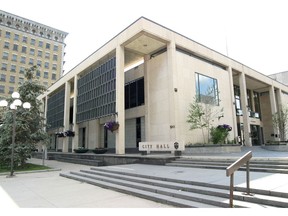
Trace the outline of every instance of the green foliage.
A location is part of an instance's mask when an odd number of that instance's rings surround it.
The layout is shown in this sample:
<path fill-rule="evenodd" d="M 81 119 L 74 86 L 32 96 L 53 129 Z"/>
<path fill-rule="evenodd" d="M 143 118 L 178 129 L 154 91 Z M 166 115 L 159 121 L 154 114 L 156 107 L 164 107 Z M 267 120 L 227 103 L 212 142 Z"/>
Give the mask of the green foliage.
<path fill-rule="evenodd" d="M 214 120 L 217 119 L 219 120 L 223 115 L 223 108 L 219 109 L 217 108 L 219 107 L 214 104 L 218 104 L 218 98 L 213 97 L 213 88 L 209 88 L 207 94 L 206 92 L 206 97 L 203 97 L 201 102 L 196 98 L 194 98 L 194 100 L 190 105 L 189 110 L 189 114 L 187 117 L 187 122 L 190 123 L 190 130 L 199 129 L 201 128 L 204 142 L 205 144 L 206 142 L 204 129 L 205 130 L 207 131 L 207 137 L 208 135 L 207 141 L 211 140 L 210 139 L 209 134 L 209 130 Z M 219 95 L 218 91 L 216 95 Z"/>
<path fill-rule="evenodd" d="M 226 141 L 227 136 L 228 138 L 229 131 L 227 129 L 220 127 L 213 127 L 210 129 L 211 139 L 212 143 L 215 144 L 224 144 Z"/>
<path fill-rule="evenodd" d="M 52 168 L 46 166 L 34 164 L 28 163 L 26 163 L 16 168 L 15 170 L 19 172 L 24 171 L 43 170 L 47 170 Z M 4 166 L 1 167 L 0 165 L 0 173 L 7 172 L 11 171 L 9 166 L 4 167 Z"/>
<path fill-rule="evenodd" d="M 280 108 L 278 112 L 277 112 L 272 116 L 272 120 L 274 128 L 279 131 L 280 139 L 282 141 L 286 141 L 287 130 L 288 122 L 288 107 L 286 106 L 284 106 Z"/>
<path fill-rule="evenodd" d="M 48 139 L 48 135 L 43 129 L 45 125 L 43 124 L 44 120 L 42 113 L 40 109 L 41 105 L 41 101 L 37 100 L 37 96 L 38 96 L 46 90 L 45 86 L 41 85 L 36 78 L 37 67 L 34 66 L 29 69 L 26 69 L 25 78 L 25 82 L 19 87 L 18 91 L 20 95 L 20 100 L 23 102 L 28 102 L 31 104 L 31 108 L 27 110 L 22 107 L 17 107 L 16 114 L 16 132 L 14 154 L 14 161 L 15 167 L 19 166 L 24 164 L 27 159 L 30 158 L 32 153 L 35 149 L 36 144 L 41 141 L 45 143 Z M 8 165 L 10 161 L 12 137 L 13 117 L 13 111 L 7 108 L 3 114 L 3 123 L 0 129 L 0 165 Z M 14 100 L 11 98 L 6 99 L 10 103 Z"/>

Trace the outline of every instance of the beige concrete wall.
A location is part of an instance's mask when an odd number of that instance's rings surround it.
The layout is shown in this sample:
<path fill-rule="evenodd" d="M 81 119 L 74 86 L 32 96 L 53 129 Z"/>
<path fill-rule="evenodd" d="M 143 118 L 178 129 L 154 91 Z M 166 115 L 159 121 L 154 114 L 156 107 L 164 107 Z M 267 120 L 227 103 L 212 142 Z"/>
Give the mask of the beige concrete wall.
<path fill-rule="evenodd" d="M 146 125 L 146 127 L 149 127 L 149 137 L 145 137 L 150 141 L 169 141 L 170 139 L 169 133 L 170 129 L 169 118 L 169 107 L 171 107 L 171 104 L 169 104 L 168 89 L 169 91 L 167 60 L 167 53 L 163 53 L 163 54 L 151 59 L 147 62 L 147 80 L 146 78 L 148 89 L 145 90 L 150 92 L 147 98 L 148 102 L 144 103 L 150 107 L 147 107 L 148 111 L 147 115 L 149 115 L 149 125 Z"/>
<path fill-rule="evenodd" d="M 190 126 L 187 122 L 187 117 L 189 113 L 189 104 L 192 103 L 196 94 L 195 77 L 196 72 L 210 77 L 216 79 L 217 78 L 220 101 L 220 105 L 213 108 L 216 112 L 224 108 L 224 117 L 219 120 L 216 117 L 213 123 L 216 127 L 219 124 L 226 124 L 233 125 L 233 116 L 232 109 L 234 109 L 233 104 L 231 100 L 232 95 L 232 91 L 230 91 L 229 76 L 228 71 L 222 69 L 213 65 L 179 52 L 177 52 L 177 68 L 179 76 L 178 77 L 178 89 L 177 93 L 179 98 L 178 100 L 179 112 L 179 125 L 181 133 L 181 136 L 185 144 L 192 143 L 192 144 L 199 143 L 203 143 L 203 137 L 201 129 L 189 130 Z M 234 129 L 230 132 L 229 139 L 233 140 L 236 133 L 236 128 L 232 128 Z M 207 133 L 205 130 L 205 135 L 207 138 Z"/>

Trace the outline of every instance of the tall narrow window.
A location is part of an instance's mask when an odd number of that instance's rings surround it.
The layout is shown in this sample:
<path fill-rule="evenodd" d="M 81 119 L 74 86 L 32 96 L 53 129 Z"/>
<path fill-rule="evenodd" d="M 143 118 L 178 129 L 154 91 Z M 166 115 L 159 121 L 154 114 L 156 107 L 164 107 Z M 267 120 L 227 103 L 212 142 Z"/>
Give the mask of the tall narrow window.
<path fill-rule="evenodd" d="M 218 83 L 216 79 L 197 73 L 195 73 L 196 87 L 196 97 L 198 102 L 209 104 L 219 105 L 218 85 Z"/>

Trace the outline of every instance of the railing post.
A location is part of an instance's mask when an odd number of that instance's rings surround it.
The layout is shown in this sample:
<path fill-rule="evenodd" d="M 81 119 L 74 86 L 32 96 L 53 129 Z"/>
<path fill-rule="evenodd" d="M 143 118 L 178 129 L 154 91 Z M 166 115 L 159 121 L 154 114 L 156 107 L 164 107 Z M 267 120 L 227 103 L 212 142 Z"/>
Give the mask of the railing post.
<path fill-rule="evenodd" d="M 230 203 L 230 208 L 233 208 L 233 198 L 234 184 L 234 174 L 233 172 L 230 176 L 230 198 L 229 205 Z"/>
<path fill-rule="evenodd" d="M 230 176 L 230 207 L 232 208 L 234 207 L 233 202 L 234 181 L 234 172 L 236 171 L 242 166 L 246 163 L 246 176 L 247 190 L 247 194 L 250 195 L 250 175 L 249 171 L 250 169 L 249 165 L 249 161 L 252 157 L 252 152 L 250 151 L 247 153 L 232 164 L 228 167 L 226 169 L 226 176 Z"/>
<path fill-rule="evenodd" d="M 246 181 L 247 189 L 246 187 L 247 192 L 246 190 L 247 195 L 250 195 L 250 161 L 248 160 L 246 164 Z"/>

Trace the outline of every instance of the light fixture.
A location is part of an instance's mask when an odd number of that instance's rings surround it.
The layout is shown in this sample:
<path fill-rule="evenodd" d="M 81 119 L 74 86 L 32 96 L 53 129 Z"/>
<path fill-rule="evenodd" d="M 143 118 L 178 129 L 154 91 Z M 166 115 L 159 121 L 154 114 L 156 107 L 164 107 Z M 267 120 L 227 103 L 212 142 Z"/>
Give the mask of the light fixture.
<path fill-rule="evenodd" d="M 15 146 L 16 128 L 16 111 L 18 106 L 19 108 L 22 104 L 22 101 L 18 98 L 20 98 L 20 94 L 17 92 L 13 92 L 11 96 L 14 100 L 10 105 L 9 107 L 12 111 L 13 109 L 13 128 L 12 135 L 11 154 L 11 166 L 10 175 L 6 177 L 13 177 L 14 175 L 14 150 Z M 8 107 L 8 102 L 5 100 L 1 100 L 0 103 L 0 107 Z M 31 107 L 31 104 L 28 102 L 24 102 L 23 104 L 23 108 L 28 109 L 32 108 Z"/>

